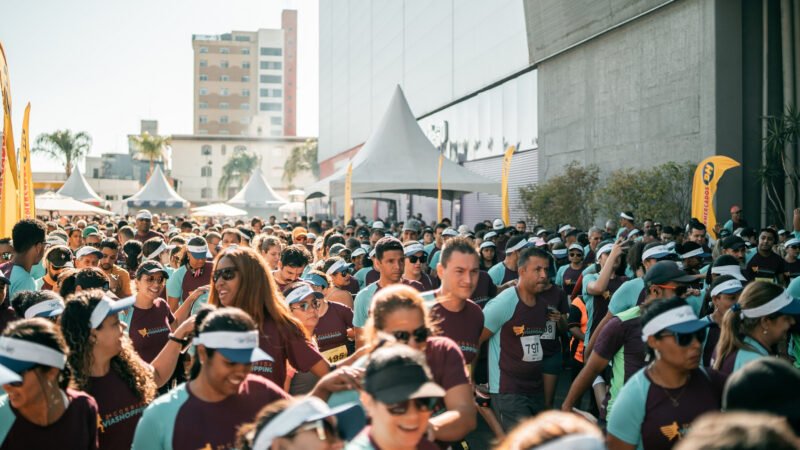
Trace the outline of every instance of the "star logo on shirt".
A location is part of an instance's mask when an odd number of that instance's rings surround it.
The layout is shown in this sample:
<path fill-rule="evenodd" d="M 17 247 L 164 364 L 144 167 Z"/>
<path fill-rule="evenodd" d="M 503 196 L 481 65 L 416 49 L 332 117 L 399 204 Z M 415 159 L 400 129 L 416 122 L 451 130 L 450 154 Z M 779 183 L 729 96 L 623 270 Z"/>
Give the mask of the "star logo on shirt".
<path fill-rule="evenodd" d="M 99 414 L 97 416 L 97 427 L 99 431 L 99 432 L 104 433 L 105 431 L 104 424 L 103 426 L 102 420 Z"/>
<path fill-rule="evenodd" d="M 680 436 L 680 428 L 676 421 L 671 424 L 666 426 L 659 427 L 662 434 L 670 441 L 671 441 Z"/>
<path fill-rule="evenodd" d="M 602 295 L 605 299 L 609 299 L 611 295 L 609 290 L 605 290 Z"/>
<path fill-rule="evenodd" d="M 751 269 L 753 273 L 758 273 L 759 271 L 759 266 L 752 266 Z"/>
<path fill-rule="evenodd" d="M 570 285 L 572 284 L 572 280 L 570 279 L 566 279 L 564 280 L 566 285 Z"/>
<path fill-rule="evenodd" d="M 523 336 L 525 331 L 525 325 L 520 325 L 522 326 L 513 326 L 512 329 L 516 336 Z"/>
<path fill-rule="evenodd" d="M 138 333 L 143 337 L 147 337 L 148 333 L 148 330 L 145 328 L 138 330 Z"/>

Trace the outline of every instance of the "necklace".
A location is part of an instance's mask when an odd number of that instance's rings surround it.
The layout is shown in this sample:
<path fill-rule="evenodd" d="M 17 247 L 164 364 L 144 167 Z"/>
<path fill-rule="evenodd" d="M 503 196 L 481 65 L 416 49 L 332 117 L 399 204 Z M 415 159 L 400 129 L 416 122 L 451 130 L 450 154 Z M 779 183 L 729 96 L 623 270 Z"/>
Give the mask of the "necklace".
<path fill-rule="evenodd" d="M 658 383 L 654 382 L 664 393 L 668 397 L 671 402 L 673 407 L 676 408 L 680 406 L 679 400 L 688 385 L 691 378 L 691 373 L 689 373 L 687 377 L 686 381 L 680 389 L 676 396 L 672 396 L 667 388 Z M 652 378 L 653 378 L 654 372 L 654 365 L 652 364 L 647 368 Z"/>

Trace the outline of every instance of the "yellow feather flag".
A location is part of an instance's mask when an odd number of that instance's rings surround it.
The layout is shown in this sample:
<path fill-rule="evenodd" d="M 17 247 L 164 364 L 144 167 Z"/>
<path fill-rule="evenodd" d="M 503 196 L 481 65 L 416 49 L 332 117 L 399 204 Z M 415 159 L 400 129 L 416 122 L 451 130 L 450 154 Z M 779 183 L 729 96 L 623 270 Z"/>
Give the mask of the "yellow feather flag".
<path fill-rule="evenodd" d="M 346 178 L 345 182 L 344 203 L 344 223 L 347 224 L 351 220 L 352 216 L 352 199 L 351 190 L 352 168 L 352 162 L 348 166 Z"/>
<path fill-rule="evenodd" d="M 16 152 L 16 148 L 14 144 L 11 116 L 10 80 L 7 62 L 2 44 L 0 41 L 0 94 L 2 94 L 4 119 L 3 128 L 3 134 L 7 151 L 7 156 L 11 172 L 11 182 L 16 186 L 17 169 Z"/>
<path fill-rule="evenodd" d="M 437 223 L 441 223 L 443 219 L 443 204 L 442 181 L 442 170 L 444 158 L 444 154 L 440 154 L 438 162 L 437 183 L 437 194 L 438 198 L 437 203 Z"/>
<path fill-rule="evenodd" d="M 18 169 L 18 183 L 19 207 L 20 211 L 19 216 L 20 219 L 31 219 L 35 218 L 35 201 L 33 183 L 31 168 L 29 138 L 29 127 L 30 103 L 28 103 L 25 109 L 22 128 L 20 147 L 20 166 Z"/>
<path fill-rule="evenodd" d="M 692 195 L 692 217 L 697 219 L 706 226 L 708 233 L 715 234 L 713 230 L 717 222 L 714 209 L 714 198 L 717 188 L 718 182 L 727 170 L 741 165 L 736 161 L 726 156 L 712 156 L 701 161 L 696 168 L 693 180 Z"/>
<path fill-rule="evenodd" d="M 18 196 L 8 154 L 14 151 L 8 152 L 6 134 L 0 142 L 0 237 L 11 237 L 13 227 L 18 220 L 19 209 L 17 204 Z"/>
<path fill-rule="evenodd" d="M 509 177 L 511 160 L 515 151 L 515 146 L 511 145 L 506 150 L 503 160 L 501 184 L 501 218 L 507 226 L 510 224 L 509 199 L 508 182 Z"/>

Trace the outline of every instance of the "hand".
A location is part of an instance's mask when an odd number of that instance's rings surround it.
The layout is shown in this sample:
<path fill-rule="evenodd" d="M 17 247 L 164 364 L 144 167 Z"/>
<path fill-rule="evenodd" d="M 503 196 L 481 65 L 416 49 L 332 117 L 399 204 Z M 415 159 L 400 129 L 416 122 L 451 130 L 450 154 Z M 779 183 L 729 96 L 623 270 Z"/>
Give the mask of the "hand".
<path fill-rule="evenodd" d="M 361 386 L 361 380 L 364 373 L 364 369 L 346 366 L 338 368 L 324 376 L 317 382 L 317 387 L 329 393 L 342 391 L 359 389 Z"/>
<path fill-rule="evenodd" d="M 184 339 L 191 335 L 194 331 L 195 327 L 195 316 L 191 316 L 185 320 L 173 333 L 176 337 L 180 339 Z"/>
<path fill-rule="evenodd" d="M 556 311 L 550 311 L 547 316 L 547 319 L 550 321 L 559 322 L 561 319 L 562 315 L 560 312 Z"/>
<path fill-rule="evenodd" d="M 210 290 L 210 285 L 206 285 L 198 288 L 191 292 L 191 294 L 187 297 L 185 301 L 189 302 L 193 302 L 197 300 L 198 298 L 204 294 L 208 293 Z"/>
<path fill-rule="evenodd" d="M 622 243 L 624 242 L 622 238 L 620 238 L 612 245 L 612 249 L 608 258 L 612 261 L 619 257 L 622 252 Z"/>
<path fill-rule="evenodd" d="M 598 421 L 598 419 L 596 418 L 591 414 L 587 412 L 580 410 L 576 408 L 572 408 L 572 412 L 573 412 L 581 416 L 591 423 L 595 424 L 596 425 Z"/>

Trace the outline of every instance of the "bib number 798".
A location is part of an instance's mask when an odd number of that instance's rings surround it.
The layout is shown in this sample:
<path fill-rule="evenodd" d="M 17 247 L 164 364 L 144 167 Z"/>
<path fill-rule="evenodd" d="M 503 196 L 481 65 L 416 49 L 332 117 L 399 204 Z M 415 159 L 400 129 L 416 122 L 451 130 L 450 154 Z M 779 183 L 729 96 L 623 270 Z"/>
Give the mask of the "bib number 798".
<path fill-rule="evenodd" d="M 524 336 L 520 338 L 523 354 L 523 361 L 528 362 L 537 362 L 543 360 L 543 352 L 539 335 L 532 335 L 528 336 Z"/>

